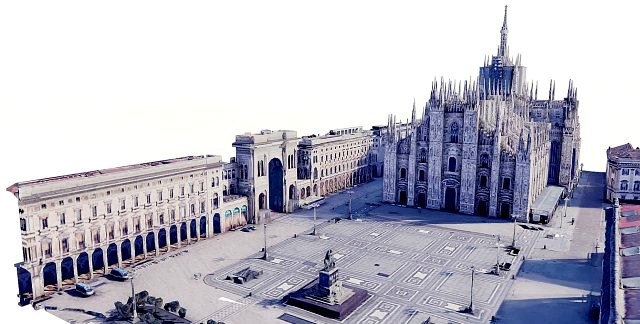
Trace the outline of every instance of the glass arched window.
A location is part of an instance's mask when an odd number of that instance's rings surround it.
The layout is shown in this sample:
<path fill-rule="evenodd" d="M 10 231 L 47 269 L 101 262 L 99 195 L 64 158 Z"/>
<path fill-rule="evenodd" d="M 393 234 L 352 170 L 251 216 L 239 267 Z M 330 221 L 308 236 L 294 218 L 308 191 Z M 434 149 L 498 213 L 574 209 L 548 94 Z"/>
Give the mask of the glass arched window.
<path fill-rule="evenodd" d="M 482 153 L 480 157 L 480 161 L 481 167 L 488 168 L 489 166 L 489 155 L 486 153 Z"/>
<path fill-rule="evenodd" d="M 636 191 L 640 191 L 640 181 L 634 181 L 634 183 L 633 190 Z"/>
<path fill-rule="evenodd" d="M 230 210 L 226 210 L 225 213 L 225 217 L 233 216 L 232 215 L 232 211 Z"/>
<path fill-rule="evenodd" d="M 419 173 L 419 181 L 425 181 L 425 172 L 424 170 L 420 170 Z"/>
<path fill-rule="evenodd" d="M 451 172 L 455 172 L 456 170 L 456 158 L 454 157 L 450 157 L 449 160 L 448 167 L 448 171 Z"/>
<path fill-rule="evenodd" d="M 405 179 L 406 177 L 406 170 L 405 168 L 401 168 L 400 171 L 400 179 Z"/>
<path fill-rule="evenodd" d="M 620 190 L 628 190 L 628 181 L 624 180 L 620 182 Z"/>
<path fill-rule="evenodd" d="M 235 209 L 234 207 L 233 214 L 235 215 L 240 213 L 240 208 L 236 207 Z"/>
<path fill-rule="evenodd" d="M 451 124 L 450 129 L 450 142 L 453 143 L 458 143 L 458 138 L 459 128 L 457 122 L 455 122 Z"/>
<path fill-rule="evenodd" d="M 503 187 L 502 189 L 506 190 L 510 190 L 511 188 L 511 179 L 509 178 L 504 178 L 503 181 Z"/>
<path fill-rule="evenodd" d="M 486 188 L 487 186 L 487 176 L 483 175 L 482 175 L 480 179 L 480 188 Z"/>

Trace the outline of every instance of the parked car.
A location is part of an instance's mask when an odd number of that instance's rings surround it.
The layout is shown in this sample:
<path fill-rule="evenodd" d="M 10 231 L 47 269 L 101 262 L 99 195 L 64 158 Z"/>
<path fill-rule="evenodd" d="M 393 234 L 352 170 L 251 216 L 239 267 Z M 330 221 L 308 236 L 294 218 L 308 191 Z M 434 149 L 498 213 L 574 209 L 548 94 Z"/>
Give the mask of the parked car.
<path fill-rule="evenodd" d="M 113 268 L 110 273 L 111 276 L 116 279 L 121 280 L 127 280 L 129 277 L 129 275 L 127 271 L 121 268 Z"/>
<path fill-rule="evenodd" d="M 243 232 L 248 232 L 253 231 L 255 230 L 255 226 L 248 226 L 248 225 L 244 227 L 240 230 Z"/>
<path fill-rule="evenodd" d="M 76 283 L 75 288 L 76 292 L 85 297 L 87 297 L 95 294 L 95 290 L 92 287 L 87 284 L 83 283 Z"/>

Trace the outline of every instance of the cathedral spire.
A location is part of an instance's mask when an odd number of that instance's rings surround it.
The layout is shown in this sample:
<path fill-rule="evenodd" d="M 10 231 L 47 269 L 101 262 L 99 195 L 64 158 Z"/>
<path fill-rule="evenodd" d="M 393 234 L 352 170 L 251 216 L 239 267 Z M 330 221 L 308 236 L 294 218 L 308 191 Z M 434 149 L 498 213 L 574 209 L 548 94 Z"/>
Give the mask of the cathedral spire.
<path fill-rule="evenodd" d="M 508 32 L 507 23 L 507 5 L 505 5 L 505 9 L 504 16 L 503 24 L 500 32 L 501 36 L 500 46 L 499 49 L 498 56 L 503 57 L 505 57 L 505 53 L 507 46 L 507 36 Z"/>
<path fill-rule="evenodd" d="M 412 118 L 412 127 L 415 126 L 415 119 L 416 111 L 415 100 L 415 96 L 414 99 L 413 103 Z"/>

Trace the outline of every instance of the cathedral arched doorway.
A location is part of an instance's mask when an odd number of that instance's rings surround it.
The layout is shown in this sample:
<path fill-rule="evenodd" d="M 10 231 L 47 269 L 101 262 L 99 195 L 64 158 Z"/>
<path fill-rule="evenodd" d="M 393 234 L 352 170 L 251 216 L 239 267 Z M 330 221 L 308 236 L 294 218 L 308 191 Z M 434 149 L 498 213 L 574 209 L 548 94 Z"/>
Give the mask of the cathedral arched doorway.
<path fill-rule="evenodd" d="M 206 238 L 207 234 L 207 220 L 206 216 L 202 216 L 200 219 L 200 238 Z"/>
<path fill-rule="evenodd" d="M 572 182 L 575 177 L 575 173 L 576 161 L 576 149 L 574 148 L 572 152 L 572 156 L 571 173 L 571 180 Z"/>
<path fill-rule="evenodd" d="M 128 260 L 132 258 L 131 253 L 131 241 L 128 239 L 126 239 L 121 243 L 120 248 L 121 260 L 123 261 Z"/>
<path fill-rule="evenodd" d="M 269 163 L 269 206 L 271 210 L 278 212 L 284 212 L 283 189 L 283 166 L 280 160 L 274 157 Z"/>
<path fill-rule="evenodd" d="M 144 255 L 144 245 L 143 240 L 144 240 L 142 236 L 137 236 L 135 240 L 134 241 L 134 252 L 135 254 L 134 259 L 139 255 Z"/>
<path fill-rule="evenodd" d="M 561 155 L 561 146 L 559 141 L 555 140 L 551 142 L 549 163 L 549 167 L 548 184 L 552 184 L 556 185 L 559 181 L 559 174 Z"/>
<path fill-rule="evenodd" d="M 501 206 L 500 213 L 500 217 L 503 218 L 510 218 L 511 211 L 510 210 L 510 204 L 506 203 L 502 203 Z"/>
<path fill-rule="evenodd" d="M 418 193 L 418 200 L 417 205 L 420 207 L 426 207 L 426 193 L 423 191 L 422 191 Z"/>
<path fill-rule="evenodd" d="M 149 232 L 146 236 L 146 241 L 147 253 L 150 253 L 151 251 L 155 251 L 156 248 L 155 243 L 155 236 L 154 232 Z"/>
<path fill-rule="evenodd" d="M 43 269 L 43 283 L 44 287 L 57 285 L 57 273 L 56 264 L 53 262 L 48 262 Z"/>
<path fill-rule="evenodd" d="M 33 290 L 31 277 L 31 273 L 27 270 L 21 267 L 18 267 L 17 270 L 19 289 L 20 305 L 26 305 L 30 300 L 33 293 Z"/>
<path fill-rule="evenodd" d="M 105 267 L 104 262 L 103 256 L 103 252 L 101 248 L 96 248 L 92 254 L 92 264 L 94 272 Z"/>
<path fill-rule="evenodd" d="M 191 220 L 190 225 L 190 238 L 195 238 L 197 237 L 196 228 L 197 227 L 196 220 Z"/>
<path fill-rule="evenodd" d="M 113 264 L 117 264 L 118 262 L 118 248 L 116 244 L 115 243 L 111 243 L 107 248 L 107 267 Z"/>
<path fill-rule="evenodd" d="M 66 280 L 71 279 L 74 277 L 73 266 L 73 260 L 71 257 L 67 257 L 62 260 L 60 269 L 61 273 L 61 278 L 63 282 Z"/>
<path fill-rule="evenodd" d="M 181 242 L 186 240 L 188 239 L 187 234 L 187 225 L 184 221 L 180 226 L 180 240 Z"/>
<path fill-rule="evenodd" d="M 477 214 L 483 216 L 487 216 L 488 214 L 488 205 L 486 200 L 480 200 L 478 201 L 477 210 Z"/>
<path fill-rule="evenodd" d="M 456 189 L 452 187 L 447 187 L 445 191 L 445 209 L 451 211 L 455 211 L 457 210 L 456 205 Z"/>
<path fill-rule="evenodd" d="M 166 247 L 167 245 L 167 239 L 166 230 L 163 228 L 158 231 L 158 249 L 162 249 Z"/>
<path fill-rule="evenodd" d="M 88 274 L 90 269 L 89 264 L 89 258 L 87 252 L 82 252 L 78 257 L 76 261 L 77 272 L 78 276 L 85 275 L 83 274 Z"/>
<path fill-rule="evenodd" d="M 220 223 L 220 214 L 216 213 L 217 214 L 213 215 L 213 232 L 217 234 L 221 232 L 220 229 L 221 228 Z M 262 195 L 264 194 L 259 194 Z"/>
<path fill-rule="evenodd" d="M 260 193 L 259 198 L 259 209 L 265 209 L 266 207 L 266 197 L 264 193 Z"/>
<path fill-rule="evenodd" d="M 405 190 L 401 190 L 400 192 L 399 190 L 399 203 L 403 205 L 406 205 L 407 203 L 407 192 Z"/>
<path fill-rule="evenodd" d="M 178 234 L 177 227 L 176 225 L 172 225 L 170 228 L 169 240 L 169 244 L 171 245 L 173 244 L 177 244 L 178 240 Z"/>

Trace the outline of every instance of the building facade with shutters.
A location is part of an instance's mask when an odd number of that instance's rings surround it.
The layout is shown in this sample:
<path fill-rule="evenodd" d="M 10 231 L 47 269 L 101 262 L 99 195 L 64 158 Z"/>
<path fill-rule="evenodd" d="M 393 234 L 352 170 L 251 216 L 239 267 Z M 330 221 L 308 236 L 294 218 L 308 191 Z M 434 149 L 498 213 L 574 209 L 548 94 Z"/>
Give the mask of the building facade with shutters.
<path fill-rule="evenodd" d="M 159 255 L 244 224 L 247 220 L 248 204 L 246 197 L 235 194 L 228 189 L 235 183 L 234 164 L 222 162 L 220 156 L 191 156 L 16 183 L 6 189 L 17 198 L 24 260 L 17 264 L 19 293 L 23 302 L 61 289 L 66 285 L 107 273 L 110 268 L 127 266 L 138 260 Z"/>
<path fill-rule="evenodd" d="M 634 148 L 630 143 L 607 149 L 606 194 L 606 199 L 611 202 L 616 198 L 624 202 L 640 202 L 640 148 Z"/>

